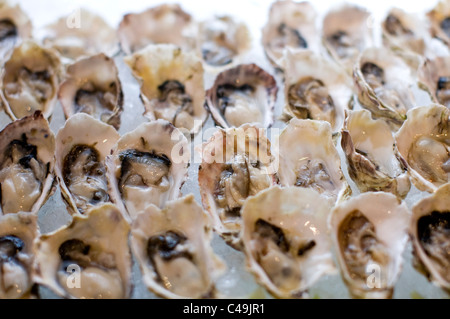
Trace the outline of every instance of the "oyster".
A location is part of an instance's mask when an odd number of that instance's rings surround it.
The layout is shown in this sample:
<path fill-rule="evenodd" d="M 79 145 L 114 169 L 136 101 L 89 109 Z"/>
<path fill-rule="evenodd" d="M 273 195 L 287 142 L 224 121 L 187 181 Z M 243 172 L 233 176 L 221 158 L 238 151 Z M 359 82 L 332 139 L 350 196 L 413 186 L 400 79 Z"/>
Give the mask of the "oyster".
<path fill-rule="evenodd" d="M 266 137 L 264 129 L 249 125 L 244 125 L 237 128 L 221 129 L 217 130 L 208 141 L 202 145 L 201 153 L 202 159 L 198 174 L 198 180 L 203 207 L 212 218 L 215 231 L 231 246 L 237 249 L 241 248 L 240 234 L 241 226 L 241 208 L 247 198 L 276 183 L 275 173 L 278 163 L 277 158 L 271 153 L 270 142 Z"/>
<path fill-rule="evenodd" d="M 158 295 L 167 298 L 214 298 L 216 294 L 214 281 L 224 271 L 225 265 L 214 253 L 211 246 L 211 230 L 207 216 L 191 195 L 169 202 L 165 208 L 161 210 L 155 206 L 149 206 L 138 215 L 132 225 L 131 240 L 131 246 L 134 254 L 139 263 L 143 277 L 144 282 L 149 289 Z"/>
<path fill-rule="evenodd" d="M 95 119 L 91 116 L 84 113 L 77 113 L 69 118 L 64 125 L 58 132 L 56 136 L 56 143 L 55 156 L 56 160 L 55 169 L 61 190 L 61 194 L 71 214 L 84 214 L 89 208 L 100 205 L 110 201 L 107 182 L 105 160 L 106 156 L 110 154 L 111 150 L 118 140 L 120 136 L 112 126 Z"/>
<path fill-rule="evenodd" d="M 444 105 L 450 108 L 450 57 L 438 57 L 434 59 L 429 59 L 424 62 L 419 69 L 418 76 L 419 86 L 428 93 L 433 103 L 436 103 Z"/>
<path fill-rule="evenodd" d="M 6 126 L 0 133 L 0 180 L 1 208 L 0 215 L 5 214 L 23 212 L 28 212 L 36 214 L 50 194 L 54 178 L 53 176 L 55 143 L 55 137 L 50 129 L 47 121 L 39 111 L 34 114 L 15 121 Z"/>
<path fill-rule="evenodd" d="M 281 62 L 286 49 L 299 50 L 308 49 L 319 53 L 320 44 L 318 40 L 319 33 L 316 27 L 317 12 L 309 2 L 305 1 L 300 2 L 288 1 L 281 1 L 279 0 L 272 3 L 269 13 L 268 19 L 262 31 L 262 44 L 266 55 L 272 64 L 277 68 L 284 71 L 285 69 Z"/>
<path fill-rule="evenodd" d="M 426 106 L 421 106 L 407 112 L 407 119 L 399 131 L 395 135 L 396 142 L 399 153 L 408 164 L 408 171 L 412 181 L 419 190 L 433 192 L 440 186 L 450 181 L 450 140 L 449 136 L 450 118 L 450 110 L 444 106 L 436 104 Z"/>
<path fill-rule="evenodd" d="M 450 46 L 450 0 L 441 0 L 436 4 L 434 8 L 430 10 L 427 14 L 428 21 L 430 22 L 430 32 L 432 36 L 439 39 L 443 42 L 448 46 Z"/>
<path fill-rule="evenodd" d="M 349 289 L 351 296 L 355 298 L 392 298 L 395 284 L 401 272 L 403 261 L 402 255 L 408 241 L 408 227 L 410 220 L 410 213 L 406 205 L 390 193 L 380 192 L 366 192 L 341 203 L 335 207 L 330 215 L 329 223 L 334 248 L 343 278 Z"/>
<path fill-rule="evenodd" d="M 329 122 L 332 128 L 333 133 L 338 132 L 342 127 L 345 117 L 345 112 L 349 103 L 353 97 L 351 78 L 335 64 L 327 59 L 311 51 L 307 50 L 299 52 L 288 50 L 286 53 L 284 62 L 285 68 L 285 104 L 283 112 L 283 118 L 288 120 L 293 118 L 321 120 Z"/>
<path fill-rule="evenodd" d="M 214 120 L 217 125 L 223 128 L 238 127 L 246 123 L 259 124 L 265 127 L 269 127 L 273 122 L 273 112 L 277 96 L 278 88 L 275 78 L 255 64 L 242 64 L 226 70 L 222 72 L 217 76 L 213 86 L 206 93 L 206 105 Z"/>
<path fill-rule="evenodd" d="M 32 115 L 36 110 L 40 110 L 43 114 L 45 118 L 49 118 L 52 114 L 57 98 L 57 92 L 62 72 L 59 56 L 57 53 L 50 49 L 42 47 L 32 40 L 26 40 L 15 48 L 10 58 L 5 62 L 4 67 L 1 72 L 0 85 L 1 89 L 0 96 L 6 112 L 13 121 L 28 115 Z"/>
<path fill-rule="evenodd" d="M 178 46 L 184 50 L 194 50 L 196 47 L 197 26 L 189 13 L 185 12 L 179 4 L 163 4 L 148 9 L 142 12 L 126 14 L 120 23 L 117 31 L 121 47 L 125 54 L 129 55 L 143 49 L 150 44 L 165 44 L 169 43 Z"/>
<path fill-rule="evenodd" d="M 71 63 L 80 58 L 103 53 L 109 56 L 114 55 L 118 50 L 118 41 L 115 29 L 110 26 L 101 16 L 81 7 L 68 16 L 62 17 L 53 23 L 44 27 L 40 36 L 44 44 L 50 46 L 59 52 L 65 63 Z"/>
<path fill-rule="evenodd" d="M 413 206 L 412 210 L 413 214 L 410 231 L 413 247 L 413 252 L 415 259 L 415 267 L 420 271 L 424 272 L 430 280 L 438 286 L 450 292 L 450 198 L 450 184 L 445 184 L 438 189 L 435 193 L 421 200 Z"/>
<path fill-rule="evenodd" d="M 366 110 L 351 111 L 346 120 L 345 126 L 342 131 L 341 145 L 346 157 L 349 175 L 358 188 L 361 192 L 376 191 L 383 191 L 392 193 L 402 199 L 406 197 L 410 189 L 410 181 L 407 172 L 407 165 L 397 151 L 395 145 L 395 139 L 388 125 L 382 120 L 373 120 L 370 112 Z"/>
<path fill-rule="evenodd" d="M 123 95 L 121 82 L 118 76 L 118 71 L 114 60 L 102 53 L 86 58 L 82 58 L 67 68 L 66 77 L 59 88 L 58 97 L 62 105 L 66 119 L 76 113 L 82 112 L 92 115 L 93 117 L 113 126 L 118 130 L 120 126 L 120 118 L 123 108 Z"/>
<path fill-rule="evenodd" d="M 332 258 L 331 243 L 328 236 L 327 219 L 333 204 L 331 200 L 323 197 L 317 192 L 311 189 L 292 187 L 282 188 L 275 186 L 260 192 L 246 201 L 242 209 L 242 239 L 245 249 L 247 267 L 253 274 L 258 282 L 264 286 L 271 294 L 278 298 L 299 298 L 307 296 L 308 289 L 323 275 L 335 273 L 336 269 Z"/>
<path fill-rule="evenodd" d="M 112 150 L 112 154 L 106 158 L 109 192 L 111 199 L 127 217 L 134 219 L 139 212 L 144 210 L 151 204 L 163 208 L 168 201 L 176 199 L 180 196 L 180 190 L 186 178 L 190 157 L 190 146 L 185 136 L 169 122 L 162 120 L 157 120 L 147 123 L 143 123 L 134 130 L 122 136 Z"/>
<path fill-rule="evenodd" d="M 176 127 L 194 134 L 201 128 L 207 117 L 207 112 L 204 107 L 205 94 L 203 77 L 204 73 L 201 59 L 193 53 L 184 51 L 172 44 L 151 45 L 125 58 L 125 61 L 132 71 L 134 76 L 141 82 L 141 96 L 146 110 L 144 115 L 150 119 L 164 119 L 170 122 Z"/>
<path fill-rule="evenodd" d="M 16 214 L 12 214 L 0 217 L 0 299 L 36 298 L 35 288 L 32 273 L 32 265 L 34 257 L 34 240 L 37 236 L 38 232 L 37 227 L 37 216 L 25 213 L 20 213 Z"/>
<path fill-rule="evenodd" d="M 35 261 L 33 267 L 36 282 L 49 288 L 59 295 L 67 298 L 94 299 L 120 299 L 129 298 L 131 294 L 131 268 L 132 264 L 130 250 L 128 244 L 128 238 L 130 227 L 116 207 L 111 204 L 105 204 L 91 209 L 84 215 L 74 216 L 71 223 L 52 232 L 39 236 L 35 243 L 36 247 Z"/>
<path fill-rule="evenodd" d="M 329 123 L 323 121 L 292 119 L 279 135 L 279 164 L 278 175 L 279 181 L 282 186 L 296 186 L 302 188 L 310 188 L 315 190 L 323 196 L 332 199 L 333 202 L 337 202 L 351 194 L 350 188 L 341 170 L 340 156 L 333 142 L 331 129 Z"/>
<path fill-rule="evenodd" d="M 405 120 L 407 111 L 415 107 L 415 99 L 411 89 L 415 84 L 415 74 L 405 61 L 387 48 L 367 48 L 362 52 L 358 62 L 354 69 L 353 78 L 357 89 L 358 99 L 362 107 L 369 110 L 375 118 L 381 118 L 387 121 L 393 130 L 397 130 Z"/>

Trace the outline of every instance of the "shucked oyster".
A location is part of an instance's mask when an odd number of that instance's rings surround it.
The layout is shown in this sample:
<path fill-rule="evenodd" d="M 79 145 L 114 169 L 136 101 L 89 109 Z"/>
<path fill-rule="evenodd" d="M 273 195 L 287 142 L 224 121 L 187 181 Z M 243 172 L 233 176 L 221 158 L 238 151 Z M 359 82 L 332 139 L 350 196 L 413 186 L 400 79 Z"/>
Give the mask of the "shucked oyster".
<path fill-rule="evenodd" d="M 401 272 L 403 262 L 402 255 L 408 240 L 408 227 L 410 220 L 410 213 L 405 203 L 399 201 L 393 194 L 382 192 L 367 192 L 359 195 L 341 203 L 333 209 L 330 215 L 329 225 L 334 248 L 343 278 L 349 289 L 352 296 L 359 298 L 391 298 L 395 284 Z"/>
<path fill-rule="evenodd" d="M 319 33 L 316 27 L 316 23 L 317 13 L 313 6 L 307 1 L 298 2 L 290 1 L 282 1 L 278 0 L 271 5 L 267 21 L 262 31 L 262 43 L 265 53 L 273 65 L 279 69 L 284 70 L 286 69 L 281 62 L 286 49 L 297 50 L 309 49 L 315 52 L 319 52 L 320 43 L 317 39 L 319 38 Z"/>
<path fill-rule="evenodd" d="M 433 105 L 419 107 L 408 112 L 407 119 L 395 136 L 398 150 L 400 154 L 408 164 L 408 171 L 415 186 L 422 191 L 426 191 L 433 192 L 440 186 L 450 181 L 450 134 L 449 130 L 450 124 L 450 110 L 443 105 L 431 104 Z"/>
<path fill-rule="evenodd" d="M 4 67 L 1 72 L 0 87 L 1 87 L 0 96 L 6 111 L 13 121 L 28 115 L 32 115 L 36 110 L 40 110 L 43 114 L 45 118 L 49 118 L 52 114 L 57 98 L 57 92 L 61 75 L 61 68 L 59 55 L 50 49 L 42 47 L 31 39 L 23 42 L 15 48 L 11 56 L 5 63 Z"/>
<path fill-rule="evenodd" d="M 125 58 L 125 61 L 131 69 L 134 75 L 141 83 L 141 96 L 146 110 L 144 115 L 150 119 L 165 119 L 178 128 L 186 130 L 191 133 L 196 133 L 206 120 L 207 112 L 204 107 L 205 92 L 203 78 L 204 74 L 202 60 L 193 53 L 184 51 L 172 44 L 161 44 L 157 45 L 151 45 Z"/>
<path fill-rule="evenodd" d="M 396 150 L 394 137 L 388 125 L 384 121 L 372 119 L 370 111 L 365 110 L 351 111 L 346 120 L 342 133 L 341 144 L 346 156 L 349 175 L 361 192 L 374 191 L 383 191 L 392 193 L 400 198 L 405 198 L 410 189 L 410 184 L 409 177 L 407 173 L 407 165 Z"/>
<path fill-rule="evenodd" d="M 323 197 L 317 192 L 311 189 L 293 187 L 281 188 L 276 186 L 265 190 L 247 200 L 242 209 L 242 240 L 244 244 L 247 264 L 247 268 L 251 271 L 260 284 L 267 288 L 270 293 L 279 298 L 296 298 L 305 297 L 308 289 L 323 275 L 334 273 L 336 269 L 333 262 L 331 247 L 331 243 L 328 236 L 327 221 L 333 202 Z"/>
<path fill-rule="evenodd" d="M 450 57 L 437 57 L 437 58 L 425 61 L 421 66 L 418 73 L 418 77 L 419 85 L 422 89 L 426 90 L 429 95 L 434 103 L 438 103 L 446 106 L 450 109 Z"/>
<path fill-rule="evenodd" d="M 111 204 L 106 204 L 91 209 L 84 215 L 78 215 L 74 217 L 71 223 L 58 229 L 53 232 L 41 235 L 36 241 L 36 250 L 34 266 L 35 279 L 38 284 L 45 285 L 59 295 L 68 298 L 93 299 L 120 299 L 129 298 L 131 294 L 131 255 L 128 243 L 128 238 L 130 227 L 116 207 Z"/>
<path fill-rule="evenodd" d="M 260 191 L 271 186 L 275 183 L 275 174 L 278 162 L 276 157 L 271 153 L 270 142 L 265 135 L 265 129 L 259 128 L 249 125 L 244 125 L 237 128 L 219 129 L 201 148 L 202 162 L 199 168 L 198 179 L 203 206 L 213 220 L 213 226 L 218 234 L 224 238 L 226 242 L 237 249 L 241 248 L 240 234 L 241 226 L 241 208 L 247 198 L 256 194 Z"/>
<path fill-rule="evenodd" d="M 110 197 L 127 217 L 134 219 L 139 212 L 144 210 L 151 204 L 163 208 L 168 201 L 176 199 L 180 196 L 180 190 L 186 178 L 190 157 L 190 147 L 185 136 L 169 122 L 162 120 L 158 120 L 142 124 L 134 130 L 122 136 L 112 150 L 112 155 L 107 157 L 106 162 Z"/>
<path fill-rule="evenodd" d="M 55 155 L 56 160 L 55 169 L 61 190 L 61 194 L 71 214 L 84 214 L 90 207 L 97 206 L 110 201 L 108 191 L 105 162 L 106 156 L 110 154 L 112 148 L 120 137 L 116 130 L 111 126 L 93 118 L 93 117 L 84 113 L 77 113 L 69 118 L 61 129 L 57 132 Z"/>
<path fill-rule="evenodd" d="M 413 214 L 410 231 L 412 239 L 413 249 L 415 260 L 415 267 L 426 274 L 428 278 L 438 286 L 450 292 L 450 193 L 450 183 L 442 186 L 432 195 L 423 199 L 413 206 L 412 210 Z"/>
<path fill-rule="evenodd" d="M 273 122 L 273 110 L 275 105 L 278 89 L 275 79 L 268 73 L 255 64 L 242 64 L 233 68 L 225 70 L 217 76 L 213 86 L 206 92 L 206 105 L 214 120 L 217 125 L 223 128 L 238 127 L 246 123 L 259 124 L 265 127 L 269 127 Z"/>
<path fill-rule="evenodd" d="M 39 111 L 34 114 L 15 121 L 6 126 L 0 133 L 0 190 L 1 206 L 0 215 L 5 214 L 21 212 L 30 212 L 36 214 L 48 197 L 52 187 L 53 181 L 55 138 L 48 125 L 48 122 Z"/>
<path fill-rule="evenodd" d="M 430 23 L 430 31 L 432 36 L 437 38 L 444 42 L 448 46 L 450 46 L 450 0 L 442 0 L 437 3 L 435 7 L 426 14 Z"/>
<path fill-rule="evenodd" d="M 139 263 L 143 276 L 144 282 L 149 289 L 158 295 L 167 298 L 214 298 L 216 294 L 214 282 L 224 269 L 225 265 L 214 253 L 211 246 L 211 230 L 207 216 L 195 201 L 193 195 L 189 195 L 182 198 L 169 202 L 165 208 L 161 210 L 155 206 L 149 206 L 138 215 L 132 225 L 131 240 L 131 247 Z"/>
<path fill-rule="evenodd" d="M 123 96 L 122 87 L 114 60 L 102 53 L 97 55 L 81 59 L 68 67 L 66 73 L 66 77 L 59 89 L 58 96 L 63 108 L 66 119 L 76 113 L 87 113 L 100 120 L 113 126 L 118 130 L 120 126 L 120 116 L 123 109 Z"/>

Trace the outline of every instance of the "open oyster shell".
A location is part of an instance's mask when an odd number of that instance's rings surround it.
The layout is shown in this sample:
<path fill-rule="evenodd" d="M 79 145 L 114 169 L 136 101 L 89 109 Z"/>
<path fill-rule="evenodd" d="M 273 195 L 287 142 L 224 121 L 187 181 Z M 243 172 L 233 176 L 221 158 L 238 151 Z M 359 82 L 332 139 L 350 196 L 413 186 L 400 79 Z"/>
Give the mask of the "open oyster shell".
<path fill-rule="evenodd" d="M 278 88 L 276 81 L 273 76 L 268 73 L 255 64 L 241 64 L 237 66 L 226 70 L 220 73 L 216 78 L 214 84 L 206 93 L 206 105 L 215 123 L 222 128 L 237 127 L 247 123 L 269 127 L 274 122 L 273 113 L 277 96 Z"/>
<path fill-rule="evenodd" d="M 61 84 L 58 93 L 58 97 L 62 105 L 66 119 L 76 113 L 82 112 L 92 115 L 93 117 L 113 126 L 118 130 L 120 127 L 120 118 L 123 108 L 123 95 L 121 82 L 118 75 L 118 71 L 114 60 L 102 53 L 86 58 L 82 58 L 67 67 L 65 79 Z"/>
<path fill-rule="evenodd" d="M 320 43 L 317 39 L 319 38 L 319 32 L 316 26 L 317 12 L 310 2 L 304 1 L 300 2 L 290 1 L 283 1 L 277 0 L 271 5 L 267 21 L 262 31 L 262 44 L 266 55 L 270 61 L 277 69 L 284 70 L 287 68 L 281 63 L 286 49 L 297 50 L 308 49 L 319 53 Z"/>
<path fill-rule="evenodd" d="M 84 214 L 89 208 L 100 205 L 111 201 L 108 190 L 105 161 L 106 156 L 110 154 L 111 150 L 120 137 L 117 131 L 111 126 L 98 120 L 87 114 L 83 113 L 77 113 L 69 118 L 64 125 L 58 132 L 56 136 L 56 143 L 55 156 L 56 160 L 55 171 L 61 190 L 61 194 L 71 214 Z"/>
<path fill-rule="evenodd" d="M 408 171 L 412 181 L 419 190 L 433 192 L 442 185 L 450 182 L 450 140 L 449 136 L 450 118 L 450 110 L 444 106 L 436 104 L 427 106 L 423 106 L 410 110 L 407 114 L 407 119 L 399 131 L 395 135 L 396 142 L 399 153 L 408 164 Z"/>
<path fill-rule="evenodd" d="M 36 298 L 32 270 L 32 266 L 34 258 L 34 239 L 38 236 L 37 219 L 36 215 L 24 213 L 12 214 L 0 217 L 0 299 Z"/>
<path fill-rule="evenodd" d="M 182 198 L 169 202 L 164 209 L 160 209 L 155 206 L 149 206 L 138 215 L 132 225 L 131 240 L 131 246 L 140 266 L 144 282 L 149 289 L 158 295 L 167 298 L 214 298 L 216 294 L 214 281 L 225 269 L 225 265 L 214 253 L 211 246 L 212 235 L 208 217 L 194 199 L 194 195 L 188 195 Z"/>
<path fill-rule="evenodd" d="M 240 231 L 242 222 L 241 217 L 241 208 L 247 198 L 276 183 L 276 171 L 278 163 L 276 156 L 271 151 L 270 141 L 265 135 L 265 129 L 249 125 L 244 125 L 237 128 L 220 129 L 213 134 L 209 140 L 202 145 L 201 153 L 202 159 L 198 174 L 198 180 L 203 207 L 211 217 L 215 231 L 231 246 L 237 249 L 241 249 Z"/>
<path fill-rule="evenodd" d="M 35 240 L 36 251 L 33 269 L 36 282 L 49 288 L 59 295 L 66 298 L 94 299 L 122 299 L 130 297 L 132 288 L 131 281 L 131 254 L 128 244 L 128 238 L 130 227 L 116 207 L 111 204 L 105 204 L 91 209 L 84 215 L 74 216 L 71 223 L 52 232 L 42 235 Z"/>
<path fill-rule="evenodd" d="M 433 103 L 436 103 L 444 105 L 450 108 L 450 57 L 437 57 L 434 59 L 427 59 L 421 66 L 418 72 L 419 87 L 426 91 L 429 95 Z"/>
<path fill-rule="evenodd" d="M 184 51 L 172 44 L 159 44 L 157 45 L 149 45 L 145 48 L 124 59 L 127 64 L 141 84 L 141 95 L 145 108 L 144 115 L 151 120 L 158 119 L 164 119 L 170 122 L 176 127 L 193 134 L 197 133 L 207 118 L 207 112 L 204 106 L 205 97 L 203 64 L 200 58 L 193 53 Z"/>
<path fill-rule="evenodd" d="M 111 154 L 106 159 L 109 192 L 111 199 L 119 208 L 127 218 L 134 219 L 139 212 L 146 210 L 149 205 L 154 205 L 163 209 L 168 201 L 178 198 L 181 194 L 180 190 L 186 179 L 190 158 L 190 146 L 185 136 L 169 122 L 162 120 L 158 120 L 142 124 L 134 130 L 122 136 L 113 148 Z"/>
<path fill-rule="evenodd" d="M 285 104 L 283 111 L 283 119 L 297 118 L 304 119 L 321 120 L 329 122 L 332 128 L 333 133 L 338 132 L 342 127 L 345 117 L 345 112 L 353 95 L 351 78 L 339 67 L 336 64 L 312 51 L 308 50 L 297 52 L 288 49 L 285 55 L 284 63 L 285 67 L 285 86 L 284 90 Z"/>
<path fill-rule="evenodd" d="M 185 12 L 179 4 L 162 4 L 138 13 L 131 13 L 125 15 L 120 23 L 117 31 L 121 47 L 125 54 L 129 55 L 142 49 L 151 44 L 173 44 L 187 51 L 195 50 L 197 43 L 197 26 L 189 13 Z"/>
<path fill-rule="evenodd" d="M 408 241 L 408 227 L 410 220 L 410 213 L 405 203 L 389 193 L 381 192 L 366 192 L 341 203 L 335 207 L 330 215 L 329 224 L 333 244 L 343 279 L 349 289 L 351 296 L 357 298 L 391 298 L 395 284 L 401 272 L 403 261 L 402 255 Z"/>
<path fill-rule="evenodd" d="M 332 139 L 332 133 L 329 123 L 323 121 L 292 119 L 280 134 L 278 150 L 280 163 L 277 175 L 282 186 L 296 186 L 302 188 L 310 188 L 315 190 L 324 197 L 330 198 L 333 202 L 337 202 L 351 194 L 351 190 L 342 172 L 341 167 L 340 157 Z"/>
<path fill-rule="evenodd" d="M 407 172 L 407 165 L 399 154 L 395 146 L 395 139 L 387 123 L 382 120 L 372 119 L 371 113 L 366 110 L 350 111 L 346 120 L 341 137 L 341 144 L 346 157 L 349 175 L 358 188 L 361 192 L 376 191 L 383 191 L 392 193 L 400 198 L 405 198 L 410 190 L 410 181 Z"/>
<path fill-rule="evenodd" d="M 336 269 L 332 258 L 331 243 L 328 235 L 327 220 L 333 204 L 332 200 L 323 197 L 317 192 L 311 189 L 293 187 L 281 188 L 276 186 L 262 191 L 255 196 L 248 198 L 242 209 L 242 239 L 245 249 L 247 267 L 259 283 L 265 287 L 271 294 L 278 298 L 299 298 L 307 296 L 308 289 L 323 275 L 335 273 Z"/>
<path fill-rule="evenodd" d="M 54 178 L 53 172 L 54 168 L 55 137 L 50 129 L 47 121 L 39 111 L 34 114 L 8 124 L 0 133 L 0 178 L 1 198 L 0 215 L 5 214 L 23 212 L 28 212 L 36 214 L 50 194 Z"/>
<path fill-rule="evenodd" d="M 430 23 L 430 32 L 432 36 L 439 39 L 444 42 L 448 46 L 450 46 L 450 0 L 441 0 L 426 14 Z"/>
<path fill-rule="evenodd" d="M 41 111 L 45 118 L 50 118 L 57 100 L 57 92 L 62 72 L 59 56 L 54 50 L 40 46 L 38 43 L 32 40 L 26 40 L 14 49 L 10 57 L 5 63 L 0 74 L 0 97 L 6 112 L 13 121 L 28 115 L 32 115 L 37 110 Z"/>
<path fill-rule="evenodd" d="M 411 222 L 410 232 L 412 240 L 415 263 L 414 265 L 419 271 L 424 272 L 431 281 L 438 286 L 450 292 L 450 263 L 449 256 L 450 234 L 450 184 L 445 184 L 438 189 L 435 193 L 421 200 L 412 207 L 413 216 Z"/>

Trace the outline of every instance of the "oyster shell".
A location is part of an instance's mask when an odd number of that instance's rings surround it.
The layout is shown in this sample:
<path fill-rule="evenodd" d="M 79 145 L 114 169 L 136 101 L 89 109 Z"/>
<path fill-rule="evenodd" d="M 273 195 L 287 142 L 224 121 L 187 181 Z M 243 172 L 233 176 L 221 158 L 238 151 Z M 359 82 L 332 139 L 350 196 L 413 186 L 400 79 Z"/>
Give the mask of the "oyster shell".
<path fill-rule="evenodd" d="M 125 14 L 119 25 L 117 32 L 122 50 L 128 55 L 132 54 L 144 48 L 150 44 L 173 44 L 187 51 L 194 50 L 196 47 L 197 26 L 189 13 L 185 12 L 179 4 L 162 4 L 138 13 Z"/>
<path fill-rule="evenodd" d="M 51 117 L 57 98 L 57 91 L 62 73 L 59 55 L 51 49 L 45 48 L 31 40 L 26 40 L 16 47 L 10 57 L 5 63 L 1 73 L 0 86 L 1 88 L 0 95 L 4 108 L 6 112 L 13 121 L 28 115 L 32 115 L 36 110 L 40 110 L 46 119 Z"/>
<path fill-rule="evenodd" d="M 131 246 L 134 254 L 139 263 L 143 277 L 144 282 L 149 289 L 158 295 L 167 298 L 214 298 L 216 294 L 214 281 L 225 270 L 225 265 L 214 253 L 211 246 L 211 230 L 207 216 L 202 209 L 195 201 L 193 195 L 188 195 L 182 198 L 169 202 L 164 209 L 160 209 L 155 206 L 149 206 L 138 215 L 132 225 L 131 240 Z"/>
<path fill-rule="evenodd" d="M 332 139 L 332 133 L 329 123 L 323 121 L 292 119 L 279 135 L 279 167 L 277 175 L 282 186 L 296 186 L 302 188 L 312 188 L 324 197 L 330 198 L 333 202 L 337 202 L 351 194 L 350 188 L 341 170 L 341 166 L 340 157 Z"/>
<path fill-rule="evenodd" d="M 111 154 L 106 159 L 109 192 L 111 199 L 127 217 L 134 219 L 139 212 L 145 210 L 151 204 L 163 208 L 168 201 L 178 198 L 181 194 L 180 190 L 187 176 L 190 157 L 190 146 L 185 136 L 169 122 L 162 120 L 157 120 L 147 123 L 143 123 L 134 130 L 122 136 L 113 148 Z"/>
<path fill-rule="evenodd" d="M 50 194 L 52 188 L 53 180 L 55 141 L 54 135 L 50 129 L 47 121 L 39 111 L 34 114 L 8 124 L 0 133 L 0 173 L 1 205 L 0 215 L 5 214 L 23 212 L 28 212 L 36 214 Z"/>
<path fill-rule="evenodd" d="M 52 232 L 39 236 L 35 243 L 36 247 L 35 261 L 33 267 L 36 282 L 49 288 L 59 295 L 68 298 L 93 299 L 122 299 L 130 297 L 132 288 L 131 283 L 131 268 L 132 264 L 130 250 L 128 244 L 128 238 L 130 227 L 116 207 L 111 204 L 105 204 L 91 209 L 84 215 L 74 216 L 71 223 Z"/>
<path fill-rule="evenodd" d="M 214 84 L 206 93 L 206 105 L 212 117 L 217 125 L 223 128 L 238 127 L 246 123 L 257 124 L 268 127 L 274 122 L 273 113 L 278 91 L 278 87 L 275 78 L 255 64 L 242 64 L 226 70 L 220 73 L 216 78 Z"/>
<path fill-rule="evenodd" d="M 413 214 L 410 231 L 413 247 L 413 252 L 415 259 L 415 267 L 420 271 L 424 272 L 431 281 L 438 286 L 450 292 L 450 260 L 449 256 L 450 234 L 450 184 L 445 184 L 438 189 L 435 193 L 421 200 L 412 207 Z"/>
<path fill-rule="evenodd" d="M 434 59 L 427 59 L 421 66 L 418 72 L 419 87 L 426 91 L 429 95 L 433 103 L 436 103 L 444 105 L 450 108 L 450 57 L 438 57 Z"/>
<path fill-rule="evenodd" d="M 450 0 L 442 0 L 437 3 L 427 14 L 428 21 L 430 22 L 430 32 L 432 36 L 439 39 L 444 42 L 448 46 L 450 46 Z"/>
<path fill-rule="evenodd" d="M 31 298 L 36 297 L 32 272 L 32 267 L 34 256 L 34 239 L 38 236 L 37 223 L 37 216 L 25 213 L 19 213 L 17 214 L 11 214 L 0 217 L 0 299 L 8 299 Z"/>
<path fill-rule="evenodd" d="M 73 64 L 67 67 L 65 79 L 61 84 L 58 93 L 58 97 L 62 105 L 66 119 L 76 113 L 82 112 L 92 115 L 93 117 L 113 126 L 118 130 L 120 126 L 120 118 L 123 108 L 123 95 L 121 82 L 118 76 L 118 71 L 114 60 L 102 53 L 86 58 L 82 58 Z"/>
<path fill-rule="evenodd" d="M 297 50 L 308 49 L 319 53 L 320 44 L 318 40 L 319 36 L 319 32 L 316 27 L 317 12 L 310 2 L 304 1 L 300 2 L 288 1 L 283 1 L 277 0 L 271 5 L 267 21 L 262 31 L 262 44 L 266 55 L 272 64 L 277 68 L 281 70 L 286 70 L 282 63 L 282 59 L 286 49 Z"/>
<path fill-rule="evenodd" d="M 202 145 L 201 153 L 202 159 L 198 174 L 198 180 L 203 206 L 212 219 L 215 231 L 231 246 L 237 249 L 242 248 L 239 235 L 241 228 L 241 208 L 247 198 L 276 183 L 275 173 L 278 163 L 276 156 L 271 153 L 270 142 L 265 135 L 265 129 L 249 125 L 244 125 L 237 128 L 219 129 L 213 134 L 209 140 Z"/>
<path fill-rule="evenodd" d="M 201 128 L 207 117 L 207 112 L 204 107 L 205 93 L 203 75 L 204 77 L 203 65 L 201 59 L 193 53 L 184 51 L 172 44 L 160 44 L 158 45 L 150 45 L 130 56 L 125 57 L 125 61 L 132 71 L 134 76 L 141 82 L 141 95 L 145 108 L 145 116 L 152 120 L 157 119 L 164 119 L 170 122 L 176 127 L 194 134 Z"/>
<path fill-rule="evenodd" d="M 407 165 L 398 153 L 395 146 L 395 139 L 387 123 L 382 120 L 373 120 L 370 112 L 366 110 L 359 110 L 357 111 L 351 111 L 348 116 L 344 127 L 342 131 L 341 144 L 346 157 L 349 175 L 358 188 L 361 192 L 376 191 L 383 191 L 392 193 L 402 199 L 406 197 L 410 189 L 410 181 L 407 172 Z"/>
<path fill-rule="evenodd" d="M 285 72 L 284 88 L 285 104 L 283 112 L 283 119 L 287 120 L 293 118 L 320 120 L 329 122 L 332 128 L 333 133 L 338 132 L 342 127 L 345 117 L 345 111 L 348 107 L 349 103 L 353 97 L 352 85 L 351 78 L 340 68 L 333 62 L 313 52 L 308 50 L 297 52 L 288 49 L 285 56 L 284 63 L 286 71 Z"/>
<path fill-rule="evenodd" d="M 408 227 L 410 220 L 410 213 L 406 205 L 390 193 L 380 192 L 366 192 L 341 203 L 332 210 L 329 222 L 333 244 L 343 279 L 349 289 L 351 296 L 355 298 L 392 298 L 395 284 L 401 272 L 403 261 L 402 255 L 408 241 Z"/>
<path fill-rule="evenodd" d="M 399 131 L 395 135 L 396 142 L 399 153 L 408 164 L 408 171 L 412 181 L 419 190 L 433 192 L 440 186 L 450 181 L 450 140 L 449 136 L 450 114 L 450 110 L 444 106 L 436 104 L 418 107 L 412 110 L 407 113 L 407 119 Z"/>
<path fill-rule="evenodd" d="M 106 156 L 110 154 L 111 150 L 120 137 L 116 130 L 111 126 L 98 120 L 87 114 L 83 113 L 77 113 L 69 118 L 58 132 L 56 138 L 55 158 L 56 158 L 55 170 L 61 190 L 61 194 L 71 214 L 84 214 L 89 208 L 100 205 L 110 201 L 107 182 L 105 160 Z"/>
<path fill-rule="evenodd" d="M 245 249 L 247 267 L 259 283 L 265 287 L 271 294 L 278 298 L 298 298 L 307 296 L 307 291 L 322 275 L 335 273 L 336 269 L 332 257 L 331 244 L 328 234 L 327 219 L 333 204 L 331 200 L 323 197 L 317 192 L 311 189 L 292 187 L 283 188 L 276 186 L 259 192 L 256 196 L 248 198 L 242 209 L 242 239 Z"/>

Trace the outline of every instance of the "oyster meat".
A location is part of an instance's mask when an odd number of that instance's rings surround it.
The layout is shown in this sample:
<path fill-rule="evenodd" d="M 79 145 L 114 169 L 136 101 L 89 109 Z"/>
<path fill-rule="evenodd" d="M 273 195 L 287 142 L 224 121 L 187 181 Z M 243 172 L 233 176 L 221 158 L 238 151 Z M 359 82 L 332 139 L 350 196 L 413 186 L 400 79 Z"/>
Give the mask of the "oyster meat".
<path fill-rule="evenodd" d="M 450 0 L 441 0 L 427 13 L 427 17 L 430 24 L 430 32 L 432 36 L 439 39 L 443 42 L 448 46 L 450 46 Z"/>
<path fill-rule="evenodd" d="M 419 86 L 428 93 L 433 103 L 441 104 L 450 108 L 450 57 L 437 57 L 434 59 L 427 59 L 421 66 L 418 73 Z"/>

